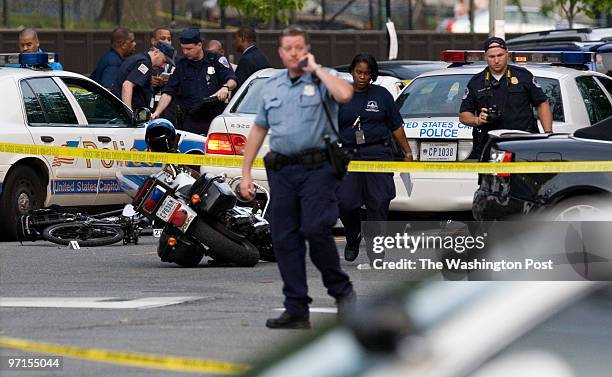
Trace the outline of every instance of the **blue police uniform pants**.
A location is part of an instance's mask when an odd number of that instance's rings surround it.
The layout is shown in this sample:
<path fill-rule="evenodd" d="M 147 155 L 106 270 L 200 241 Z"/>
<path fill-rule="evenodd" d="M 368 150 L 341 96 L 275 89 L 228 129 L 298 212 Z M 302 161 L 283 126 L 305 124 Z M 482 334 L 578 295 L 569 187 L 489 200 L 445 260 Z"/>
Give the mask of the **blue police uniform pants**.
<path fill-rule="evenodd" d="M 273 245 L 283 283 L 284 305 L 289 314 L 300 316 L 309 316 L 308 306 L 312 301 L 308 294 L 305 259 L 307 240 L 311 260 L 321 273 L 324 286 L 326 287 L 329 295 L 339 300 L 351 293 L 353 288 L 348 276 L 341 268 L 332 228 L 338 217 L 337 191 L 339 182 L 333 175 L 330 164 L 326 163 L 322 168 L 307 171 L 302 165 L 288 165 L 276 171 L 268 170 L 268 179 L 271 192 L 270 213 Z"/>
<path fill-rule="evenodd" d="M 360 208 L 365 204 L 366 212 L 365 220 L 372 222 L 382 222 L 387 220 L 388 214 L 389 204 L 396 194 L 392 173 L 357 173 L 349 172 L 340 185 L 339 200 L 340 218 L 343 224 L 347 240 L 347 242 L 356 242 L 361 232 L 361 223 Z M 384 258 L 383 254 L 375 255 L 372 252 L 371 241 L 373 236 L 379 235 L 383 230 L 380 223 L 370 223 L 368 227 L 368 234 L 364 234 L 368 256 L 371 262 L 375 259 Z"/>

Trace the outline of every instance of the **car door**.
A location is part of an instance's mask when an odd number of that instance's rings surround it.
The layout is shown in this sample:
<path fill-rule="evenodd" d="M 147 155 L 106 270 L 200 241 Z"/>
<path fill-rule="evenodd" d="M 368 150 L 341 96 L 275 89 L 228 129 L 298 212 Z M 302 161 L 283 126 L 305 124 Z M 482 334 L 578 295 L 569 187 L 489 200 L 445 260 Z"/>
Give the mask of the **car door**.
<path fill-rule="evenodd" d="M 80 124 L 71 103 L 52 77 L 37 77 L 19 81 L 27 118 L 27 127 L 36 145 L 52 146 L 83 147 L 83 142 L 90 138 L 91 131 L 84 125 Z M 44 156 L 50 167 L 50 204 L 67 205 L 85 205 L 92 202 L 97 194 L 97 185 L 100 172 L 84 158 L 53 156 Z"/>
<path fill-rule="evenodd" d="M 144 140 L 144 134 L 145 130 L 143 125 L 137 126 L 132 125 L 132 112 L 119 100 L 97 84 L 87 79 L 72 77 L 63 77 L 62 79 L 80 107 L 84 115 L 89 129 L 92 134 L 92 138 L 89 142 L 94 148 L 114 150 L 144 150 L 146 146 Z M 156 165 L 110 160 L 98 160 L 94 162 L 100 167 L 100 178 L 98 194 L 95 200 L 95 205 L 102 205 L 126 203 L 130 200 L 121 189 L 117 181 L 117 170 L 123 174 L 147 176 L 152 173 L 153 169 L 162 165 Z"/>
<path fill-rule="evenodd" d="M 576 77 L 576 82 L 588 114 L 591 125 L 609 117 L 612 116 L 612 105 L 604 90 L 596 81 L 592 75 L 584 75 L 582 76 Z"/>

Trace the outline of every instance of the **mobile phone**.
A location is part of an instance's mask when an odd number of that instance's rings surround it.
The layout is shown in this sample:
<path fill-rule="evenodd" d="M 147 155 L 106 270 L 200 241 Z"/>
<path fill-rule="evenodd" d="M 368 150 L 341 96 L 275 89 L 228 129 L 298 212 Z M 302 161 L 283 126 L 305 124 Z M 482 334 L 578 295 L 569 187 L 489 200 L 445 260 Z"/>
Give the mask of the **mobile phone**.
<path fill-rule="evenodd" d="M 166 72 L 162 72 L 159 76 L 165 79 L 169 78 L 171 75 L 171 73 Z"/>
<path fill-rule="evenodd" d="M 301 60 L 298 65 L 300 69 L 304 70 L 308 65 L 308 58 L 304 58 L 306 59 Z"/>

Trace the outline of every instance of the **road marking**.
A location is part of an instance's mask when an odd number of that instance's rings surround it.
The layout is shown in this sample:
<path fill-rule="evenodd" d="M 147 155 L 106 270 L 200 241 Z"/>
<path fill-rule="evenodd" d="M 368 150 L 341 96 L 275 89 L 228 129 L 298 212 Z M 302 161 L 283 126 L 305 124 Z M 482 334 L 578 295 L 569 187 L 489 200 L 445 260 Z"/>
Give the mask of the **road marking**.
<path fill-rule="evenodd" d="M 39 352 L 77 359 L 143 368 L 195 373 L 203 373 L 233 375 L 246 372 L 250 367 L 246 365 L 221 361 L 152 354 L 123 352 L 96 348 L 86 348 L 47 343 L 43 343 L 8 337 L 0 337 L 0 348 L 16 349 L 28 352 Z"/>
<path fill-rule="evenodd" d="M 87 308 L 110 309 L 144 309 L 174 305 L 189 301 L 201 299 L 201 297 L 155 297 L 132 299 L 126 299 L 115 297 L 0 297 L 0 307 L 28 307 L 51 308 Z"/>
<path fill-rule="evenodd" d="M 336 314 L 337 312 L 337 308 L 335 307 L 312 307 L 308 309 L 310 313 L 321 313 Z M 275 308 L 272 310 L 277 311 L 284 311 L 287 309 L 283 308 Z"/>

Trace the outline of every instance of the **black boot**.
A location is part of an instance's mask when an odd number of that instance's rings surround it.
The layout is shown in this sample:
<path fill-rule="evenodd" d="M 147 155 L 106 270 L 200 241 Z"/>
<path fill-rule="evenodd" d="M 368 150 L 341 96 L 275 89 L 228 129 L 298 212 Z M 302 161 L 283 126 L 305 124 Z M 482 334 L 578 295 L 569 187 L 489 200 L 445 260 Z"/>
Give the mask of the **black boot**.
<path fill-rule="evenodd" d="M 266 327 L 273 329 L 310 329 L 311 327 L 308 316 L 295 316 L 285 311 L 277 318 L 271 318 L 266 321 Z"/>
<path fill-rule="evenodd" d="M 357 298 L 354 290 L 347 295 L 337 300 L 337 316 L 338 320 L 344 320 L 348 316 L 355 312 L 356 308 L 356 302 Z"/>
<path fill-rule="evenodd" d="M 350 241 L 347 237 L 347 241 L 344 252 L 344 257 L 346 261 L 353 261 L 358 257 L 359 253 L 359 248 L 362 238 L 361 234 L 359 234 L 357 238 L 354 242 Z"/>

